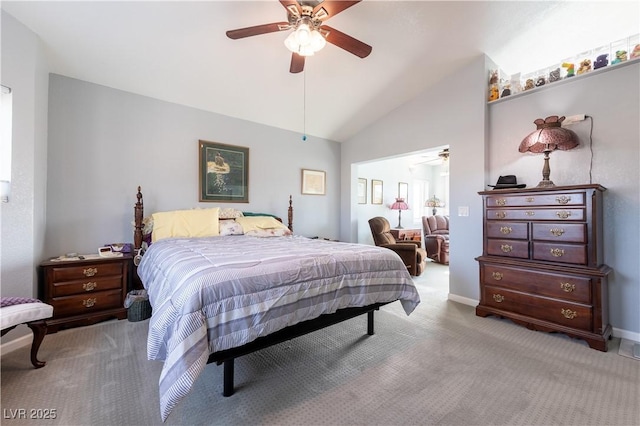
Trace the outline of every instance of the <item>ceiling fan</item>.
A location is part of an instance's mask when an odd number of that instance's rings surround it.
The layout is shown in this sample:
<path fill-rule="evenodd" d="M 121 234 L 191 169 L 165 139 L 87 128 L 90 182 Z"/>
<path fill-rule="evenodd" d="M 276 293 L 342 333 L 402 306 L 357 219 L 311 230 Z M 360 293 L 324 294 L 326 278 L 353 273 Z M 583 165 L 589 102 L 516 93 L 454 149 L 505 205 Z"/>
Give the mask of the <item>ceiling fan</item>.
<path fill-rule="evenodd" d="M 279 22 L 226 31 L 226 35 L 233 40 L 237 39 L 274 32 L 294 30 L 285 41 L 287 48 L 293 52 L 290 67 L 290 73 L 298 73 L 304 70 L 305 56 L 311 56 L 328 42 L 345 50 L 361 58 L 367 57 L 372 52 L 372 47 L 350 36 L 324 24 L 330 18 L 361 1 L 331 1 L 279 0 L 287 11 L 287 22 Z"/>

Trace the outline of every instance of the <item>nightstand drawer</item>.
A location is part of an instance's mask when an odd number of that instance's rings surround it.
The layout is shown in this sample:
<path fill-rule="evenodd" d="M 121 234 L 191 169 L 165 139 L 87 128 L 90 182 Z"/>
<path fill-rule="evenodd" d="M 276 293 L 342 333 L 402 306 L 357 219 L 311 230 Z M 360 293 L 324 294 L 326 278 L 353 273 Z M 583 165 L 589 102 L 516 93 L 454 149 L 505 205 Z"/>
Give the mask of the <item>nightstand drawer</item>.
<path fill-rule="evenodd" d="M 530 294 L 512 291 L 502 288 L 489 286 L 485 286 L 483 296 L 486 305 L 511 312 L 536 318 L 542 318 L 553 323 L 567 326 L 576 329 L 591 331 L 592 327 L 592 307 L 548 298 L 540 297 Z"/>
<path fill-rule="evenodd" d="M 488 264 L 482 266 L 482 283 L 490 286 L 501 287 L 517 291 L 551 297 L 586 304 L 591 304 L 591 279 L 582 276 L 562 275 L 555 272 L 545 272 L 507 267 Z"/>
<path fill-rule="evenodd" d="M 77 280 L 95 277 L 118 275 L 122 275 L 123 271 L 123 265 L 122 261 L 117 263 L 87 263 L 82 265 L 70 267 L 69 266 L 53 267 L 50 272 L 53 282 L 57 282 L 73 280 Z"/>
<path fill-rule="evenodd" d="M 532 232 L 534 240 L 541 240 L 578 243 L 587 243 L 587 228 L 586 224 L 556 223 L 534 223 Z"/>
<path fill-rule="evenodd" d="M 116 277 L 94 278 L 75 281 L 55 282 L 53 283 L 52 292 L 52 297 L 57 297 L 81 294 L 101 291 L 111 289 L 120 289 L 122 285 L 122 280 L 121 276 L 114 276 Z"/>
<path fill-rule="evenodd" d="M 511 257 L 529 259 L 529 245 L 528 241 L 497 239 L 487 239 L 487 252 L 489 255 Z"/>
<path fill-rule="evenodd" d="M 54 298 L 47 302 L 54 306 L 54 318 L 58 318 L 73 315 L 79 315 L 92 312 L 100 311 L 105 309 L 122 307 L 122 291 L 118 289 L 86 294 L 78 295 Z"/>
<path fill-rule="evenodd" d="M 587 264 L 587 245 L 556 244 L 552 243 L 543 243 L 533 242 L 533 259 L 582 265 Z"/>

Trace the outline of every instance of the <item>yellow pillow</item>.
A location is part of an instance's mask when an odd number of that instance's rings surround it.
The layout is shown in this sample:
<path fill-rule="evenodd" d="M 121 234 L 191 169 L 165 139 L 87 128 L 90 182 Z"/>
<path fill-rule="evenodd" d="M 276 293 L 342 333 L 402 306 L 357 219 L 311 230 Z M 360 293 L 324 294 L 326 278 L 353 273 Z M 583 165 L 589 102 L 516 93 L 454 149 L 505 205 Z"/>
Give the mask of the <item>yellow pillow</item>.
<path fill-rule="evenodd" d="M 219 208 L 180 210 L 155 213 L 152 215 L 153 221 L 152 243 L 161 239 L 175 237 L 202 237 L 215 236 L 219 235 L 218 216 L 219 212 Z"/>
<path fill-rule="evenodd" d="M 252 231 L 268 229 L 273 229 L 286 228 L 283 224 L 273 217 L 269 216 L 246 216 L 242 217 L 239 217 L 234 220 L 241 225 L 244 233 Z"/>

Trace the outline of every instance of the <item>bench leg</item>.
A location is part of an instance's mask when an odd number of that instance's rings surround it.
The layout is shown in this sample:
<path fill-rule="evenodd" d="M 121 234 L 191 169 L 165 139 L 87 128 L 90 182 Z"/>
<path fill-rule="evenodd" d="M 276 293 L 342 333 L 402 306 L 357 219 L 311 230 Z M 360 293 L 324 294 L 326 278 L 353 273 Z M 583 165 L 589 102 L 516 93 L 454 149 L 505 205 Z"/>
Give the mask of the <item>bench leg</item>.
<path fill-rule="evenodd" d="M 31 362 L 34 366 L 37 369 L 45 366 L 46 362 L 40 361 L 37 358 L 37 354 L 40 346 L 47 332 L 47 326 L 45 320 L 40 320 L 27 323 L 28 327 L 33 331 L 33 340 L 31 350 Z"/>

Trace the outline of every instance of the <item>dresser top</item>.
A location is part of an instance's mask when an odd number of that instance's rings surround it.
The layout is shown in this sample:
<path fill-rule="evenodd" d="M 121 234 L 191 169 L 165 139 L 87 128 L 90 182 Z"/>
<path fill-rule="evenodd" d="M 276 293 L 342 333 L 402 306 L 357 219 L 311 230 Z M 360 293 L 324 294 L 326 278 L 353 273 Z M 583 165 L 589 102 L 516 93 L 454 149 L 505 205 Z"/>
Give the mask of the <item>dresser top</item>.
<path fill-rule="evenodd" d="M 599 184 L 585 184 L 581 185 L 559 186 L 547 188 L 533 187 L 529 188 L 517 189 L 496 189 L 481 191 L 477 193 L 481 195 L 502 194 L 516 194 L 521 193 L 544 192 L 561 192 L 581 190 L 592 189 L 602 191 L 606 191 L 606 188 Z"/>

